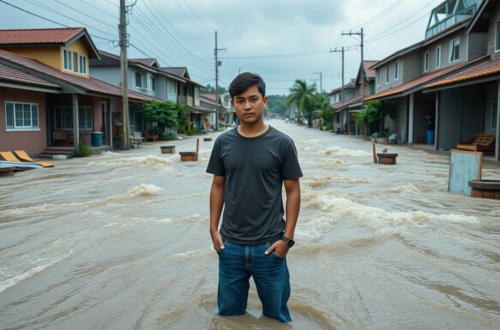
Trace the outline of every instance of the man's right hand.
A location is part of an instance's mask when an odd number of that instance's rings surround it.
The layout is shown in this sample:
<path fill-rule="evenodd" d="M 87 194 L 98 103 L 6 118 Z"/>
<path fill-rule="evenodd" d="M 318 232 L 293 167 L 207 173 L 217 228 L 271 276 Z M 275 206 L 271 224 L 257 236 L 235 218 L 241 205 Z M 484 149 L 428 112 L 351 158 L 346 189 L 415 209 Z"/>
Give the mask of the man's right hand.
<path fill-rule="evenodd" d="M 225 247 L 223 243 L 222 237 L 220 233 L 217 231 L 211 231 L 211 235 L 215 251 L 219 251 L 219 249 L 224 249 Z"/>

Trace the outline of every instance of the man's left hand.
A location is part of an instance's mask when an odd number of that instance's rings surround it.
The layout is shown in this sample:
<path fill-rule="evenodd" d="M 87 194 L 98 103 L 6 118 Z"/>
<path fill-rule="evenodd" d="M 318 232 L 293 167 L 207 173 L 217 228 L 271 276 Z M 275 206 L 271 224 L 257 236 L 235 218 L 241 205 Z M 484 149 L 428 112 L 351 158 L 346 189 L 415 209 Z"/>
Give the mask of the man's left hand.
<path fill-rule="evenodd" d="M 279 240 L 276 242 L 266 250 L 265 255 L 270 254 L 274 249 L 275 255 L 281 258 L 285 258 L 288 253 L 289 249 L 289 248 L 288 244 L 284 241 L 283 240 Z"/>

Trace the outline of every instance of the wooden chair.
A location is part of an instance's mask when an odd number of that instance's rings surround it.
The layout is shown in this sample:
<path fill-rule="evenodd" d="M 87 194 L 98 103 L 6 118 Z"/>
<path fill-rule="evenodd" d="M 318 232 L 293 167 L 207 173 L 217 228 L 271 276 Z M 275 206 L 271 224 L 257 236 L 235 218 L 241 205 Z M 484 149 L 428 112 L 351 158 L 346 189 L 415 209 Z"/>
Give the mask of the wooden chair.
<path fill-rule="evenodd" d="M 461 141 L 457 142 L 457 149 L 463 150 L 476 151 L 474 152 L 483 151 L 495 151 L 495 144 L 496 136 L 493 134 L 476 134 L 473 139 L 467 142 Z"/>
<path fill-rule="evenodd" d="M 70 143 L 74 143 L 74 137 L 69 135 L 64 131 L 53 131 L 53 141 L 64 141 L 66 145 L 66 146 L 70 146 Z"/>
<path fill-rule="evenodd" d="M 136 138 L 131 135 L 130 136 L 131 145 L 135 145 L 135 148 L 139 149 L 141 144 L 144 140 L 144 138 Z"/>
<path fill-rule="evenodd" d="M 148 141 L 149 139 L 154 141 L 159 141 L 159 137 L 158 135 L 152 136 L 151 136 L 147 130 L 142 131 L 144 132 L 144 137 L 145 141 Z"/>

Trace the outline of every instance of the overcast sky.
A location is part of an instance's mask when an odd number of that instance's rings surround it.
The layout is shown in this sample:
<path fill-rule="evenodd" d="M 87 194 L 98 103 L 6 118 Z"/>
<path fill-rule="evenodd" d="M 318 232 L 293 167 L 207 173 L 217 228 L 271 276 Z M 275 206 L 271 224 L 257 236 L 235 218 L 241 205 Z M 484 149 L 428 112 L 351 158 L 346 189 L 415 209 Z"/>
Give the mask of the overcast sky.
<path fill-rule="evenodd" d="M 138 0 L 129 17 L 128 32 L 131 38 L 128 58 L 152 57 L 157 58 L 161 66 L 187 66 L 192 79 L 203 84 L 215 85 L 214 32 L 218 31 L 218 48 L 228 48 L 218 53 L 223 64 L 220 68 L 220 85 L 227 87 L 240 70 L 260 74 L 266 81 L 268 94 L 286 94 L 296 78 L 305 79 L 310 83 L 319 78 L 314 72 L 323 72 L 323 89 L 329 91 L 341 85 L 341 65 L 340 54 L 330 53 L 329 49 L 350 47 L 345 57 L 345 82 L 355 76 L 360 60 L 359 37 L 341 36 L 342 31 L 358 31 L 363 25 L 365 37 L 365 60 L 379 60 L 398 50 L 423 39 L 430 11 L 444 0 L 333 0 L 313 1 L 255 0 L 251 1 L 219 0 Z M 1 0 L 68 26 L 86 26 L 91 35 L 103 38 L 93 37 L 98 49 L 119 53 L 119 49 L 110 40 L 118 40 L 118 0 Z M 0 28 L 6 29 L 58 27 L 58 25 L 33 16 L 0 2 Z M 390 8 L 381 18 L 376 16 Z"/>

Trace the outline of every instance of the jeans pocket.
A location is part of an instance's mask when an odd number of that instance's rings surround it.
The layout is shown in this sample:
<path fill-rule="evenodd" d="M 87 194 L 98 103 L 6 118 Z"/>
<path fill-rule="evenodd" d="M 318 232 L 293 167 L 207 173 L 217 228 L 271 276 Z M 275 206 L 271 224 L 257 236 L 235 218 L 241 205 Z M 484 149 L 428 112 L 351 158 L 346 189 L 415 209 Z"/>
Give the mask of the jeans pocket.
<path fill-rule="evenodd" d="M 223 252 L 227 247 L 228 243 L 226 240 L 223 240 L 224 249 L 219 248 L 219 250 L 217 250 L 218 255 L 219 254 Z"/>
<path fill-rule="evenodd" d="M 280 261 L 284 261 L 285 259 L 286 258 L 282 258 L 277 255 L 276 255 L 274 251 L 271 252 L 271 253 L 274 258 Z"/>

